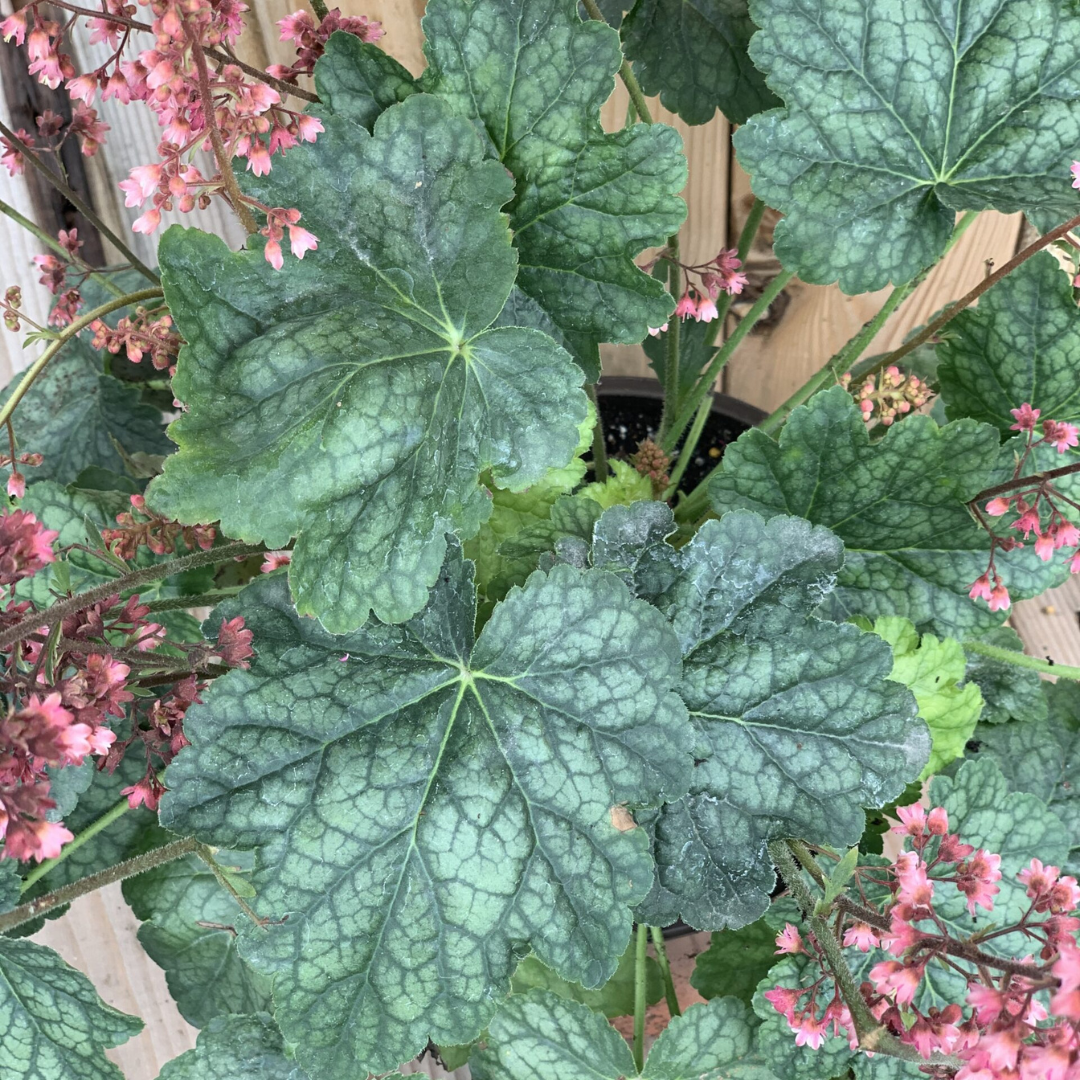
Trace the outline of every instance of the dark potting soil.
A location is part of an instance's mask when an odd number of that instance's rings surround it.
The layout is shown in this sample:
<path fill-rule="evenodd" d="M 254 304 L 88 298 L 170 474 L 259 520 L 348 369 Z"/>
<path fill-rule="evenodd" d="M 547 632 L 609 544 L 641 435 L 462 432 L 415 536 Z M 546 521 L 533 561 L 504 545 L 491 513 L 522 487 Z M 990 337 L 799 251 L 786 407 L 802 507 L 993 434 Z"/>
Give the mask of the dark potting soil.
<path fill-rule="evenodd" d="M 658 398 L 612 393 L 600 393 L 599 402 L 608 457 L 627 458 L 636 451 L 641 439 L 655 438 L 661 421 L 662 403 Z M 749 426 L 741 421 L 713 412 L 707 421 L 704 430 L 680 484 L 680 490 L 689 493 L 703 480 L 719 461 L 727 445 L 737 439 Z"/>

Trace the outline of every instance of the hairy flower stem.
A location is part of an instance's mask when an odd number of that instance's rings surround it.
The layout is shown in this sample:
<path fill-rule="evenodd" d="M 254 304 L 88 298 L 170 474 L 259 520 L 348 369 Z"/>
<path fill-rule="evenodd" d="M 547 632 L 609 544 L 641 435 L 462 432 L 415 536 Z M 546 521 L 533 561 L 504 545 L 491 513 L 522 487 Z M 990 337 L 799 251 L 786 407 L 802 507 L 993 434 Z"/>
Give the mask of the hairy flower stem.
<path fill-rule="evenodd" d="M 629 62 L 624 58 L 620 67 L 619 73 L 641 122 L 649 124 L 654 122 L 645 97 Z M 582 5 L 591 19 L 606 24 L 606 21 L 595 0 L 581 0 Z"/>
<path fill-rule="evenodd" d="M 679 404 L 680 374 L 680 332 L 681 320 L 673 315 L 670 320 L 665 342 L 665 370 L 663 412 L 657 440 L 662 443 L 678 410 Z M 682 291 L 682 277 L 679 262 L 679 238 L 677 233 L 668 244 L 668 290 L 672 297 L 678 299 Z"/>
<path fill-rule="evenodd" d="M 979 641 L 966 640 L 962 643 L 965 651 L 978 654 L 1006 664 L 1072 680 L 1080 681 L 1080 667 L 1059 664 L 1027 655 L 1023 653 L 993 646 Z"/>
<path fill-rule="evenodd" d="M 238 586 L 195 595 L 173 597 L 149 602 L 145 605 L 151 614 L 179 610 L 185 610 L 202 607 L 214 606 L 221 601 L 237 594 L 245 586 Z"/>
<path fill-rule="evenodd" d="M 597 393 L 595 384 L 590 383 L 583 387 L 594 407 L 596 419 L 593 431 L 593 438 L 592 447 L 594 474 L 595 479 L 602 482 L 608 479 L 610 472 L 608 463 L 602 417 L 600 412 Z"/>
<path fill-rule="evenodd" d="M 196 852 L 199 845 L 193 837 L 181 839 L 78 880 L 19 906 L 6 913 L 0 914 L 0 935 L 55 909 L 103 887 Z"/>
<path fill-rule="evenodd" d="M 7 217 L 30 233 L 44 245 L 65 260 L 71 261 L 89 277 L 115 296 L 122 296 L 124 291 L 106 275 L 94 270 L 82 260 L 73 256 L 52 236 L 3 200 L 0 200 L 0 213 Z"/>
<path fill-rule="evenodd" d="M 173 560 L 140 569 L 57 603 L 42 611 L 32 613 L 0 632 L 0 651 L 44 627 L 51 626 L 62 620 L 110 597 L 172 575 L 205 566 L 226 562 L 236 558 L 264 552 L 264 546 L 234 542 L 205 552 L 201 551 Z"/>
<path fill-rule="evenodd" d="M 193 29 L 190 23 L 185 22 L 185 31 L 192 49 L 192 57 L 196 67 L 203 116 L 229 201 L 239 220 L 250 236 L 259 230 L 252 212 L 243 201 L 243 197 L 231 165 L 229 153 L 223 141 L 216 117 L 206 60 L 197 29 Z"/>
<path fill-rule="evenodd" d="M 35 151 L 25 146 L 10 128 L 0 121 L 0 133 L 16 146 L 20 155 L 39 173 L 45 178 L 50 185 L 67 199 L 100 234 L 111 242 L 128 262 L 145 277 L 155 285 L 161 283 L 158 275 L 141 261 L 127 245 L 61 177 L 44 163 L 37 155 Z"/>
<path fill-rule="evenodd" d="M 20 894 L 24 894 L 37 882 L 91 839 L 106 829 L 131 808 L 126 797 L 99 818 L 63 847 L 59 855 L 41 863 L 27 875 L 20 888 Z"/>
<path fill-rule="evenodd" d="M 327 6 L 324 0 L 311 0 L 311 6 L 314 13 L 321 23 L 329 14 Z"/>
<path fill-rule="evenodd" d="M 12 416 L 16 407 L 52 359 L 67 343 L 98 319 L 118 309 L 164 296 L 162 290 L 158 287 L 121 296 L 98 307 L 78 318 L 62 330 L 56 338 L 22 376 L 16 388 L 0 410 L 0 426 Z"/>
<path fill-rule="evenodd" d="M 840 377 L 847 372 L 898 308 L 925 279 L 932 268 L 928 268 L 908 283 L 896 286 L 875 316 L 866 322 L 858 334 L 849 341 L 816 373 L 758 426 L 764 431 L 771 434 L 785 423 L 790 413 L 820 390 L 839 381 Z M 958 221 L 946 248 L 947 253 L 975 220 L 978 214 L 968 210 Z M 894 361 L 886 360 L 859 369 L 859 376 L 864 378 Z"/>
<path fill-rule="evenodd" d="M 258 915 L 250 906 L 215 859 L 213 850 L 209 846 L 202 844 L 198 844 L 194 852 L 199 858 L 211 871 L 219 885 L 228 893 L 240 908 L 243 913 L 256 925 L 264 928 L 270 920 Z"/>
<path fill-rule="evenodd" d="M 648 927 L 644 924 L 639 924 L 636 929 L 635 980 L 633 1037 L 633 1055 L 638 1074 L 644 1070 L 644 1035 L 647 1004 L 647 957 Z"/>
<path fill-rule="evenodd" d="M 649 930 L 656 954 L 657 961 L 661 971 L 669 1014 L 672 1019 L 681 1015 L 681 1010 L 675 989 L 662 929 L 658 927 L 650 927 Z"/>
<path fill-rule="evenodd" d="M 1041 472 L 1018 477 L 980 492 L 969 501 L 969 505 L 981 503 L 985 500 L 1023 488 L 1045 484 L 1059 478 L 1080 472 L 1080 462 L 1075 464 Z"/>
<path fill-rule="evenodd" d="M 827 884 L 827 880 L 821 869 L 817 864 L 812 854 L 802 841 L 793 839 L 787 841 L 787 846 L 800 864 L 810 875 L 818 886 L 824 890 Z"/>

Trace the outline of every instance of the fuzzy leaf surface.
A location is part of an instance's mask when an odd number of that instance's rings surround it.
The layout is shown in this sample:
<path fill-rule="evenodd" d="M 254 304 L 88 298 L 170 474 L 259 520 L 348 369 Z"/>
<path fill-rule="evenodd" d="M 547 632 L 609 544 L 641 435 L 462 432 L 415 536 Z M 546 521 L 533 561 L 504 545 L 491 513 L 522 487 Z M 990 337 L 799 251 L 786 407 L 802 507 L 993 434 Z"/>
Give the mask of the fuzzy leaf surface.
<path fill-rule="evenodd" d="M 632 260 L 646 247 L 664 244 L 683 222 L 686 207 L 678 196 L 687 179 L 679 134 L 663 124 L 638 125 L 607 135 L 600 126 L 600 108 L 610 95 L 622 58 L 618 33 L 606 25 L 579 19 L 576 0 L 501 0 L 497 3 L 475 3 L 470 0 L 431 0 L 423 21 L 429 65 L 424 86 L 451 104 L 456 113 L 476 121 L 487 137 L 489 149 L 516 177 L 516 196 L 509 209 L 520 261 L 518 283 L 574 341 L 639 342 L 650 327 L 664 324 L 674 305 L 661 282 L 638 269 Z"/>
<path fill-rule="evenodd" d="M 252 969 L 239 955 L 236 928 L 247 918 L 201 858 L 191 856 L 161 866 L 123 882 L 124 896 L 141 922 L 138 940 L 152 960 L 165 971 L 169 991 L 183 1017 L 195 1027 L 204 1028 L 214 1017 L 237 1013 L 255 1013 L 270 1009 L 270 980 Z M 242 880 L 250 876 L 251 853 L 218 852 L 215 859 L 224 867 L 236 867 Z"/>
<path fill-rule="evenodd" d="M 931 755 L 923 776 L 939 772 L 943 767 L 964 754 L 965 746 L 974 730 L 983 707 L 983 700 L 978 686 L 969 682 L 962 686 L 958 685 L 965 677 L 966 661 L 961 643 L 951 638 L 940 640 L 932 634 L 919 635 L 909 620 L 895 617 L 883 617 L 874 622 L 873 631 L 888 642 L 894 653 L 894 665 L 889 677 L 909 688 L 915 696 L 920 717 L 927 722 L 932 742 Z"/>
<path fill-rule="evenodd" d="M 835 617 L 899 615 L 911 620 L 919 630 L 962 639 L 998 626 L 1005 617 L 967 598 L 969 584 L 986 569 L 989 542 L 966 508 L 966 502 L 996 479 L 1002 452 L 995 428 L 964 419 L 939 428 L 930 417 L 911 416 L 890 428 L 883 440 L 871 442 L 858 408 L 841 386 L 819 394 L 792 413 L 777 442 L 758 430 L 747 431 L 727 451 L 708 491 L 718 514 L 743 507 L 765 515 L 796 514 L 833 530 L 844 542 L 846 557 L 836 588 L 823 610 Z M 998 567 L 1015 599 L 1035 595 L 1061 580 L 1062 567 L 1041 563 L 1030 549 L 1019 549 L 998 557 Z"/>
<path fill-rule="evenodd" d="M 1075 377 L 1075 357 L 1080 349 L 1080 319 L 1070 278 L 1051 253 L 1041 251 L 988 291 L 976 307 L 963 312 L 952 321 L 944 339 L 937 347 L 940 362 L 938 375 L 949 419 L 968 416 L 995 426 L 1008 438 L 1015 420 L 1009 411 L 1026 402 L 1041 410 L 1043 419 L 1073 422 L 1080 420 L 1080 388 Z"/>
<path fill-rule="evenodd" d="M 331 35 L 326 44 L 325 52 L 315 67 L 316 90 L 321 100 L 321 106 L 360 125 L 370 132 L 378 118 L 386 109 L 420 91 L 411 73 L 381 48 L 340 30 Z"/>
<path fill-rule="evenodd" d="M 223 618 L 242 610 L 256 640 L 257 661 L 216 681 L 185 722 L 192 744 L 171 766 L 162 820 L 218 846 L 256 849 L 257 911 L 286 923 L 248 934 L 240 949 L 257 968 L 273 975 L 277 1018 L 300 1063 L 321 1080 L 351 1080 L 357 1069 L 380 1072 L 412 1057 L 428 1043 L 459 1045 L 475 1039 L 508 989 L 516 963 L 529 948 L 560 976 L 593 989 L 611 977 L 630 937 L 630 906 L 646 895 L 653 876 L 645 830 L 619 831 L 611 811 L 678 797 L 686 790 L 692 739 L 684 707 L 673 691 L 679 668 L 679 647 L 665 621 L 610 575 L 563 566 L 533 576 L 498 606 L 473 645 L 475 606 L 471 567 L 454 548 L 426 610 L 403 627 L 372 623 L 353 635 L 334 637 L 295 614 L 280 578 L 260 581 L 218 610 Z"/>
<path fill-rule="evenodd" d="M 166 1063 L 157 1080 L 309 1080 L 308 1075 L 287 1055 L 283 1040 L 271 1017 L 264 1012 L 251 1015 L 221 1016 L 213 1019 L 199 1035 L 195 1048 Z"/>
<path fill-rule="evenodd" d="M 765 78 L 748 56 L 748 44 L 757 28 L 750 17 L 746 0 L 639 0 L 622 24 L 623 47 L 646 94 L 660 96 L 661 103 L 690 124 L 703 124 L 712 119 L 717 108 L 734 124 L 743 124 L 754 114 L 781 104 L 780 99 L 766 87 Z"/>
<path fill-rule="evenodd" d="M 812 617 L 842 564 L 842 546 L 834 534 L 794 517 L 769 520 L 743 511 L 706 523 L 690 543 L 677 551 L 658 539 L 670 531 L 670 510 L 652 505 L 609 511 L 595 526 L 594 563 L 629 575 L 631 586 L 668 616 L 685 657 L 680 691 L 696 731 L 695 768 L 688 796 L 641 818 L 654 837 L 658 881 L 639 911 L 639 920 L 663 926 L 680 918 L 699 929 L 735 928 L 754 921 L 765 911 L 776 877 L 765 847 L 770 839 L 796 835 L 838 847 L 856 844 L 865 826 L 864 806 L 882 806 L 919 773 L 929 754 L 929 738 L 908 690 L 888 680 L 892 653 L 879 637 Z M 652 557 L 635 563 L 633 539 L 643 537 Z"/>
<path fill-rule="evenodd" d="M 141 402 L 138 388 L 103 373 L 100 355 L 80 338 L 68 343 L 30 388 L 18 406 L 12 421 L 19 450 L 44 454 L 42 466 L 22 470 L 30 481 L 53 480 L 61 484 L 72 483 L 83 469 L 95 466 L 123 473 L 124 463 L 116 443 L 129 455 L 138 452 L 159 455 L 171 452 L 161 410 Z M 5 403 L 21 378 L 18 374 L 0 393 L 0 404 Z"/>
<path fill-rule="evenodd" d="M 105 1005 L 86 976 L 67 965 L 54 951 L 32 942 L 0 938 L 0 1073 L 8 1080 L 123 1080 L 120 1070 L 105 1058 L 103 1049 L 119 1045 L 138 1034 L 143 1026 L 142 1021 Z"/>
<path fill-rule="evenodd" d="M 485 1048 L 473 1054 L 469 1064 L 475 1080 L 578 1080 L 585 1075 L 598 1080 L 621 1080 L 638 1077 L 651 1080 L 774 1080 L 755 1052 L 756 1021 L 745 1005 L 732 997 L 690 1007 L 681 1017 L 674 1018 L 652 1047 L 640 1074 L 636 1068 L 626 1042 L 603 1018 L 578 1003 L 566 1001 L 548 993 L 534 991 L 526 995 L 514 995 L 493 1020 Z"/>
<path fill-rule="evenodd" d="M 752 176 L 755 193 L 786 215 L 775 235 L 777 257 L 805 281 L 819 283 L 836 282 L 850 295 L 906 282 L 942 256 L 958 210 L 1042 211 L 1062 222 L 1080 212 L 1080 196 L 1070 187 L 1067 168 L 1080 145 L 1080 20 L 1074 5 L 1056 0 L 814 0 L 751 0 L 750 14 L 761 29 L 752 40 L 749 55 L 786 106 L 752 118 L 734 137 L 740 161 Z"/>
<path fill-rule="evenodd" d="M 269 205 L 296 206 L 320 241 L 320 249 L 276 272 L 262 257 L 261 240 L 234 254 L 219 239 L 193 230 L 171 229 L 161 241 L 160 258 L 169 306 L 185 339 L 174 388 L 190 409 L 169 430 L 180 448 L 148 490 L 148 501 L 165 514 L 190 522 L 220 519 L 225 534 L 278 547 L 297 537 L 288 578 L 300 613 L 317 615 L 334 633 L 355 630 L 373 612 L 385 622 L 402 622 L 422 608 L 441 567 L 448 531 L 473 536 L 492 509 L 478 478 L 488 468 L 501 486 L 521 490 L 571 459 L 586 408 L 580 372 L 567 353 L 539 331 L 521 328 L 489 329 L 513 285 L 516 258 L 500 206 L 514 194 L 510 179 L 498 162 L 483 160 L 483 148 L 471 126 L 429 95 L 416 95 L 382 113 L 372 135 L 345 118 L 330 115 L 315 145 L 295 148 L 266 178 L 247 178 L 248 189 Z"/>

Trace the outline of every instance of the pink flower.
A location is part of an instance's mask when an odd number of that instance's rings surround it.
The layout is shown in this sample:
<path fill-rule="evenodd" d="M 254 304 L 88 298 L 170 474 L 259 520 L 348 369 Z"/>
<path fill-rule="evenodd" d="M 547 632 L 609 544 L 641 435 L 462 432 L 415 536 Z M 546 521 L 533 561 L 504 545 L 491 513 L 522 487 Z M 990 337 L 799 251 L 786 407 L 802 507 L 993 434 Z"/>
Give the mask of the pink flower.
<path fill-rule="evenodd" d="M 34 145 L 33 137 L 24 129 L 20 128 L 15 131 L 16 141 L 14 142 L 3 136 L 0 136 L 0 146 L 4 151 L 0 158 L 0 162 L 12 176 L 22 175 L 25 167 L 23 149 L 32 149 Z"/>
<path fill-rule="evenodd" d="M 770 1002 L 776 1010 L 790 1019 L 799 1000 L 807 991 L 803 990 L 795 990 L 782 987 L 777 987 L 764 993 L 764 998 Z"/>
<path fill-rule="evenodd" d="M 269 240 L 266 244 L 264 250 L 264 258 L 271 264 L 275 270 L 281 270 L 284 262 L 280 243 L 276 240 Z"/>
<path fill-rule="evenodd" d="M 133 224 L 132 228 L 134 232 L 148 234 L 152 233 L 156 230 L 160 223 L 161 217 L 161 213 L 157 208 L 152 208 L 139 217 Z"/>
<path fill-rule="evenodd" d="M 870 979 L 879 993 L 883 995 L 894 993 L 896 1002 L 900 1005 L 910 1005 L 924 973 L 924 964 L 906 965 L 896 961 L 884 961 L 875 965 L 869 972 Z"/>
<path fill-rule="evenodd" d="M 58 857 L 63 845 L 74 839 L 73 834 L 61 824 L 42 820 L 30 821 L 23 817 L 8 824 L 2 858 L 11 858 L 26 861 L 32 858 L 39 862 Z"/>
<path fill-rule="evenodd" d="M 688 317 L 697 317 L 698 306 L 693 294 L 689 290 L 682 295 L 675 308 L 674 317 L 684 319 Z"/>
<path fill-rule="evenodd" d="M 989 607 L 990 611 L 997 611 L 1006 610 L 1010 607 L 1011 601 L 1007 590 L 1004 585 L 998 583 L 992 591 L 989 603 Z"/>
<path fill-rule="evenodd" d="M 21 47 L 25 42 L 27 10 L 23 9 L 9 16 L 0 23 L 0 34 L 5 42 L 14 37 L 16 45 Z"/>
<path fill-rule="evenodd" d="M 1037 507 L 1030 507 L 1025 504 L 1019 504 L 1022 511 L 1021 516 L 1014 521 L 1010 527 L 1022 532 L 1026 540 L 1032 531 L 1038 532 L 1041 524 Z"/>
<path fill-rule="evenodd" d="M 696 317 L 698 321 L 708 323 L 712 321 L 718 317 L 718 310 L 714 300 L 708 297 L 702 297 L 699 302 Z"/>
<path fill-rule="evenodd" d="M 12 498 L 24 498 L 26 485 L 25 477 L 14 468 L 7 482 L 7 494 Z"/>
<path fill-rule="evenodd" d="M 796 1046 L 809 1046 L 813 1049 L 819 1049 L 826 1036 L 826 1028 L 824 1023 L 816 1018 L 812 1013 L 806 1012 L 802 1016 L 797 1026 L 792 1029 L 796 1031 Z"/>
<path fill-rule="evenodd" d="M 901 824 L 892 826 L 891 831 L 916 837 L 922 836 L 926 826 L 926 815 L 924 807 L 917 803 L 903 807 L 897 807 L 896 812 Z"/>
<path fill-rule="evenodd" d="M 988 574 L 982 574 L 972 585 L 969 591 L 969 598 L 973 600 L 980 599 L 990 600 L 992 596 L 992 589 Z"/>
<path fill-rule="evenodd" d="M 1046 866 L 1037 858 L 1032 858 L 1028 867 L 1020 871 L 1018 875 L 1019 879 L 1026 887 L 1026 891 L 1029 898 L 1037 900 L 1051 889 L 1060 875 L 1060 869 L 1055 866 Z"/>
<path fill-rule="evenodd" d="M 792 923 L 786 923 L 783 931 L 776 936 L 777 954 L 796 954 L 806 952 L 799 930 Z"/>
<path fill-rule="evenodd" d="M 1011 498 L 997 497 L 990 500 L 985 507 L 986 513 L 992 516 L 1001 516 L 1008 512 L 1011 502 Z"/>
<path fill-rule="evenodd" d="M 669 324 L 665 322 L 661 327 L 648 327 L 648 334 L 652 337 L 657 337 L 662 333 L 667 332 Z"/>
<path fill-rule="evenodd" d="M 894 909 L 890 916 L 890 929 L 888 933 L 881 936 L 881 945 L 887 949 L 889 953 L 897 957 L 901 956 L 916 944 L 927 936 L 914 928 L 909 921 L 901 917 L 900 910 Z"/>
<path fill-rule="evenodd" d="M 1010 410 L 1016 422 L 1011 426 L 1011 430 L 1034 432 L 1035 424 L 1040 414 L 1040 410 L 1032 408 L 1031 404 L 1024 402 L 1019 409 Z"/>
<path fill-rule="evenodd" d="M 318 237 L 298 225 L 289 225 L 288 229 L 292 254 L 299 259 L 303 258 L 305 253 L 310 250 L 316 250 L 318 246 Z"/>
<path fill-rule="evenodd" d="M 1070 559 L 1068 564 L 1070 573 L 1074 574 L 1080 572 L 1080 551 L 1077 551 Z"/>
<path fill-rule="evenodd" d="M 0 516 L 0 585 L 9 585 L 23 578 L 30 577 L 47 564 L 55 561 L 51 542 L 59 537 L 59 532 L 44 529 L 33 514 L 21 510 L 17 510 Z"/>
<path fill-rule="evenodd" d="M 930 810 L 928 817 L 928 830 L 931 835 L 940 836 L 945 836 L 948 832 L 948 815 L 946 810 L 942 807 L 936 807 Z"/>
<path fill-rule="evenodd" d="M 261 573 L 270 573 L 282 567 L 290 565 L 291 559 L 291 553 L 287 551 L 272 551 L 266 553 L 260 568 Z"/>
<path fill-rule="evenodd" d="M 1036 532 L 1036 541 L 1034 546 L 1037 556 L 1044 562 L 1052 560 L 1055 549 L 1055 543 L 1054 536 L 1050 533 L 1042 533 Z"/>
<path fill-rule="evenodd" d="M 867 953 L 870 949 L 879 946 L 879 938 L 875 931 L 867 924 L 863 922 L 856 922 L 846 930 L 843 940 L 844 947 L 856 947 L 860 952 Z"/>
<path fill-rule="evenodd" d="M 1072 424 L 1048 420 L 1043 423 L 1044 438 L 1054 446 L 1059 453 L 1065 453 L 1067 449 L 1078 445 L 1078 428 Z"/>
<path fill-rule="evenodd" d="M 1015 1069 L 1023 1038 L 1016 1025 L 995 1030 L 983 1035 L 980 1041 L 980 1048 L 987 1053 L 990 1067 L 998 1072 Z"/>
<path fill-rule="evenodd" d="M 957 888 L 968 897 L 967 906 L 970 914 L 974 915 L 976 904 L 988 911 L 993 910 L 993 897 L 1000 891 L 995 882 L 1001 879 L 1000 864 L 1000 855 L 989 853 L 982 849 L 978 849 L 971 858 L 958 866 L 958 875 Z"/>
<path fill-rule="evenodd" d="M 1072 186 L 1075 188 L 1080 188 L 1080 162 L 1074 161 L 1070 168 L 1073 178 Z"/>
<path fill-rule="evenodd" d="M 238 616 L 228 621 L 223 620 L 218 635 L 216 654 L 220 656 L 224 664 L 231 667 L 249 668 L 248 659 L 255 654 L 252 648 L 253 632 L 244 628 L 244 617 Z"/>

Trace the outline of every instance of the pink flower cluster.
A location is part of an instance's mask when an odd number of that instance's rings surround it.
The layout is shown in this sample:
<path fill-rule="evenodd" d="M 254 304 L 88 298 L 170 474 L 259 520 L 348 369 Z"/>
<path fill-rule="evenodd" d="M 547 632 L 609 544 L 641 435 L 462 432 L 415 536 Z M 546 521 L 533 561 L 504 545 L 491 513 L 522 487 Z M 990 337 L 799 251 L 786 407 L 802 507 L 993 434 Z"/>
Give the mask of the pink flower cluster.
<path fill-rule="evenodd" d="M 687 288 L 676 304 L 674 316 L 683 320 L 691 317 L 696 321 L 709 323 L 718 317 L 717 298 L 722 291 L 730 295 L 739 295 L 748 281 L 741 269 L 742 263 L 738 257 L 736 249 L 722 249 L 714 259 L 707 263 L 694 265 L 677 263 L 688 279 L 697 278 L 696 282 L 688 282 Z M 658 328 L 649 328 L 650 335 L 657 336 L 668 328 L 666 323 Z M 659 258 L 671 258 L 667 254 Z"/>
<path fill-rule="evenodd" d="M 887 886 L 890 897 L 881 905 L 841 905 L 843 924 L 842 947 L 859 951 L 884 950 L 893 957 L 874 963 L 859 991 L 871 1016 L 898 1041 L 913 1047 L 923 1059 L 934 1058 L 933 1073 L 965 1080 L 1078 1080 L 1080 1076 L 1080 919 L 1071 914 L 1080 904 L 1080 887 L 1074 879 L 1034 858 L 1018 876 L 1031 902 L 1019 922 L 976 937 L 957 937 L 935 909 L 935 894 L 950 884 L 966 897 L 968 911 L 993 910 L 1001 876 L 999 856 L 967 844 L 950 831 L 946 810 L 915 805 L 898 809 L 899 822 L 893 829 L 904 837 L 905 847 L 880 880 L 878 867 L 858 868 L 855 879 L 861 893 L 864 881 Z M 763 995 L 787 1020 L 798 1044 L 818 1048 L 829 1035 L 845 1034 L 853 1051 L 860 1046 L 851 1014 L 831 976 L 820 943 L 789 923 L 776 939 L 778 954 L 807 954 L 821 973 L 811 986 L 774 988 Z M 967 976 L 966 1001 L 922 1008 L 917 1003 L 928 965 L 935 960 Z M 1028 953 L 1017 959 L 984 951 L 983 944 L 1020 934 Z M 829 998 L 823 1011 L 817 999 Z"/>
<path fill-rule="evenodd" d="M 380 23 L 363 16 L 343 16 L 338 8 L 333 8 L 319 24 L 308 11 L 302 10 L 278 21 L 282 41 L 295 41 L 297 49 L 297 59 L 291 66 L 273 65 L 268 69 L 269 74 L 285 82 L 294 83 L 299 77 L 312 75 L 317 61 L 323 54 L 326 42 L 333 33 L 338 30 L 354 35 L 362 41 L 373 43 L 379 40 L 384 34 Z"/>
<path fill-rule="evenodd" d="M 206 551 L 213 547 L 216 536 L 216 528 L 212 525 L 185 526 L 155 513 L 146 507 L 145 498 L 140 494 L 132 494 L 130 498 L 131 510 L 119 513 L 116 517 L 119 528 L 102 530 L 102 537 L 113 553 L 124 559 L 134 559 L 140 547 L 145 547 L 158 556 L 175 553 L 177 539 L 182 539 L 188 550 L 193 551 L 197 548 Z"/>
<path fill-rule="evenodd" d="M 970 505 L 977 519 L 991 535 L 991 550 L 988 570 L 973 582 L 969 592 L 970 599 L 986 599 L 992 611 L 1007 610 L 1011 602 L 1007 589 L 995 569 L 994 558 L 996 550 L 1008 551 L 1023 547 L 1024 543 L 1011 536 L 997 536 L 983 514 L 993 518 L 1002 517 L 1012 511 L 1018 515 L 1008 526 L 1022 534 L 1025 541 L 1035 534 L 1035 553 L 1043 562 L 1051 560 L 1056 551 L 1070 549 L 1067 561 L 1071 573 L 1080 573 L 1080 528 L 1067 519 L 1060 508 L 1061 503 L 1080 511 L 1080 505 L 1057 491 L 1049 479 L 1032 476 L 1032 486 L 1005 492 L 990 499 L 981 510 L 974 503 Z M 1042 421 L 1040 438 L 1036 438 L 1036 425 L 1041 413 L 1027 402 L 1010 411 L 1015 420 L 1010 429 L 1024 433 L 1027 444 L 1014 469 L 1014 481 L 1020 478 L 1032 450 L 1039 445 L 1052 445 L 1060 455 L 1079 444 L 1080 434 L 1076 425 L 1049 419 Z"/>
<path fill-rule="evenodd" d="M 136 594 L 124 600 L 117 594 L 64 617 L 56 634 L 47 625 L 28 632 L 18 644 L 0 658 L 0 690 L 9 706 L 0 723 L 0 858 L 41 861 L 56 856 L 72 835 L 61 823 L 48 820 L 56 802 L 51 798 L 49 770 L 82 764 L 89 757 L 99 758 L 99 768 L 114 771 L 132 745 L 141 745 L 147 763 L 143 779 L 123 790 L 132 806 L 143 804 L 155 810 L 163 788 L 158 773 L 186 743 L 183 734 L 183 716 L 205 686 L 196 675 L 210 664 L 245 668 L 252 653 L 252 635 L 241 617 L 222 622 L 216 643 L 170 643 L 181 659 L 152 656 L 166 640 L 166 628 L 150 620 L 150 610 Z M 0 516 L 0 584 L 10 588 L 56 559 L 52 546 L 59 534 L 43 527 L 32 514 L 18 510 Z M 170 670 L 177 681 L 158 696 L 137 698 L 129 686 L 145 673 L 156 686 Z M 33 620 L 31 603 L 10 599 L 0 615 L 0 627 Z M 181 532 L 164 533 L 156 523 L 147 531 L 156 550 L 165 550 Z M 213 530 L 193 530 L 190 540 L 205 548 L 213 545 Z M 115 722 L 127 718 L 130 733 L 121 741 L 114 730 Z"/>
<path fill-rule="evenodd" d="M 890 426 L 900 417 L 926 404 L 933 394 L 926 382 L 914 375 L 907 375 L 893 364 L 877 375 L 868 377 L 854 394 L 866 422 L 876 421 L 885 426 Z M 852 377 L 849 372 L 841 378 L 841 383 L 846 389 L 850 388 Z"/>
<path fill-rule="evenodd" d="M 133 316 L 125 316 L 119 320 L 115 330 L 99 319 L 89 325 L 93 332 L 92 347 L 97 350 L 106 350 L 115 356 L 123 348 L 128 359 L 134 363 L 140 363 L 148 354 L 155 369 L 174 374 L 176 358 L 181 342 L 179 335 L 172 329 L 173 321 L 165 308 L 161 307 L 151 310 L 139 306 Z"/>

